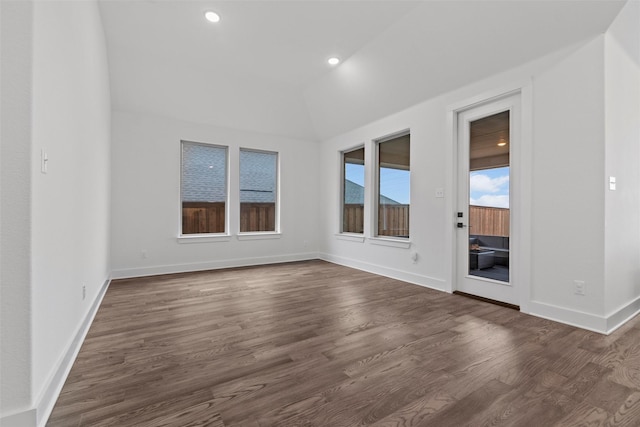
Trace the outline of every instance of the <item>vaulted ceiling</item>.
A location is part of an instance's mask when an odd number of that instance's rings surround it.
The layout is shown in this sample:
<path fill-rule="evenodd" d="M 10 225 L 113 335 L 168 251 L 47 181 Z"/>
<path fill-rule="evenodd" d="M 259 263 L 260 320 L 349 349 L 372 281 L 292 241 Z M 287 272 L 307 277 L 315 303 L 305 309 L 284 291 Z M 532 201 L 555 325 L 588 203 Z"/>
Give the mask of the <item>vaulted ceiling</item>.
<path fill-rule="evenodd" d="M 312 140 L 322 140 L 454 89 L 597 35 L 606 30 L 624 4 L 624 0 L 503 0 L 387 1 L 277 0 L 190 1 L 186 0 L 101 0 L 100 4 L 107 42 L 114 109 L 147 113 L 218 126 Z M 207 9 L 220 13 L 221 21 L 214 25 L 203 18 Z M 325 60 L 334 55 L 343 59 L 341 64 L 332 68 Z"/>

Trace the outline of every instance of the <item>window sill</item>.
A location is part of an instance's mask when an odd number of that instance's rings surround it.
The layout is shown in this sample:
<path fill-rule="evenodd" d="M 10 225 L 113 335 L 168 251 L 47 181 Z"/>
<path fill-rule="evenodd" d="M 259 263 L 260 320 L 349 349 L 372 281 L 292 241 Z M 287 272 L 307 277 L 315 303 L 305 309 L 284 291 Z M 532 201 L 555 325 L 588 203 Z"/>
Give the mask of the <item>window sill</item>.
<path fill-rule="evenodd" d="M 178 243 L 184 244 L 197 243 L 225 242 L 229 242 L 232 236 L 225 234 L 216 235 L 212 234 L 203 234 L 201 235 L 192 235 L 178 236 L 177 239 Z"/>
<path fill-rule="evenodd" d="M 236 235 L 237 239 L 241 241 L 246 240 L 258 240 L 277 239 L 281 238 L 281 233 L 277 232 L 259 232 L 257 233 L 243 233 Z"/>
<path fill-rule="evenodd" d="M 369 243 L 382 246 L 392 247 L 404 249 L 409 249 L 411 246 L 411 242 L 407 239 L 400 239 L 377 237 L 368 238 Z"/>
<path fill-rule="evenodd" d="M 339 240 L 349 241 L 354 242 L 363 243 L 365 239 L 364 236 L 365 235 L 353 233 L 337 233 L 339 234 L 335 234 L 336 239 Z"/>

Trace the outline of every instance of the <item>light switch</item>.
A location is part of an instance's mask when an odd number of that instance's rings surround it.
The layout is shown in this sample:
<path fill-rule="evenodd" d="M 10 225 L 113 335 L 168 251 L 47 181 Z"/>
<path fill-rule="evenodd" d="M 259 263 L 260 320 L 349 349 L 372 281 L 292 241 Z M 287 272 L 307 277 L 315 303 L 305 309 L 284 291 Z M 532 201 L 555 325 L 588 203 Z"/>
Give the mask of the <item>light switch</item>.
<path fill-rule="evenodd" d="M 609 179 L 609 189 L 613 191 L 616 190 L 616 177 L 610 176 Z"/>
<path fill-rule="evenodd" d="M 41 173 L 46 174 L 48 169 L 48 156 L 47 152 L 43 149 L 41 149 Z"/>

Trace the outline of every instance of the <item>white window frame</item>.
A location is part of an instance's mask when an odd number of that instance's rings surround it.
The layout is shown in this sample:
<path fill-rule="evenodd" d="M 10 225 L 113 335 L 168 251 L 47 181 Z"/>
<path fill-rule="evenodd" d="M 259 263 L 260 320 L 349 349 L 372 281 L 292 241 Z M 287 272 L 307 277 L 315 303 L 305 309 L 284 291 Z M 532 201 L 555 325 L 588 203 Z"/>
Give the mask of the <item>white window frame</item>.
<path fill-rule="evenodd" d="M 280 206 L 281 202 L 280 195 L 281 194 L 280 187 L 281 180 L 280 177 L 280 153 L 277 151 L 240 147 L 238 151 L 238 203 L 238 210 L 237 214 L 238 228 L 237 240 L 260 240 L 272 238 L 278 238 L 281 236 L 280 225 Z M 240 186 L 241 166 L 240 164 L 241 158 L 240 154 L 242 151 L 259 153 L 272 154 L 276 155 L 276 166 L 275 177 L 276 181 L 275 188 L 275 222 L 273 231 L 253 231 L 245 232 L 241 231 L 241 199 L 240 194 L 241 190 Z"/>
<path fill-rule="evenodd" d="M 364 143 L 350 148 L 346 149 L 339 152 L 340 172 L 339 210 L 340 209 L 339 215 L 338 234 L 343 237 L 351 241 L 350 237 L 353 237 L 357 241 L 362 241 L 365 230 L 364 225 L 362 233 L 344 231 L 344 199 L 345 195 L 344 193 L 346 176 L 345 175 L 345 164 L 346 166 L 344 155 L 348 153 L 362 149 L 364 150 L 363 162 L 364 174 L 364 186 L 363 207 L 364 205 L 363 214 L 363 225 L 366 224 L 364 217 L 367 213 L 367 202 L 366 204 L 368 186 L 367 183 L 367 174 L 366 163 L 367 150 Z"/>
<path fill-rule="evenodd" d="M 200 243 L 226 241 L 230 240 L 229 228 L 230 198 L 230 178 L 229 146 L 188 140 L 180 140 L 179 148 L 180 150 L 180 169 L 178 199 L 178 243 Z M 183 234 L 182 213 L 183 198 L 182 189 L 183 171 L 184 165 L 183 150 L 184 144 L 200 145 L 205 147 L 220 148 L 225 150 L 225 222 L 224 224 L 225 228 L 223 232 L 215 233 L 205 233 Z"/>
<path fill-rule="evenodd" d="M 409 206 L 410 211 L 409 216 L 409 237 L 387 236 L 379 235 L 378 225 L 379 221 L 380 189 L 380 155 L 379 148 L 381 144 L 400 137 L 412 134 L 409 128 L 408 128 L 373 140 L 374 155 L 373 176 L 374 183 L 373 188 L 372 216 L 371 233 L 372 237 L 368 240 L 373 244 L 405 248 L 410 248 L 411 228 L 411 202 Z M 411 176 L 410 174 L 409 189 L 411 193 Z M 410 160 L 409 173 L 411 170 L 411 158 Z"/>

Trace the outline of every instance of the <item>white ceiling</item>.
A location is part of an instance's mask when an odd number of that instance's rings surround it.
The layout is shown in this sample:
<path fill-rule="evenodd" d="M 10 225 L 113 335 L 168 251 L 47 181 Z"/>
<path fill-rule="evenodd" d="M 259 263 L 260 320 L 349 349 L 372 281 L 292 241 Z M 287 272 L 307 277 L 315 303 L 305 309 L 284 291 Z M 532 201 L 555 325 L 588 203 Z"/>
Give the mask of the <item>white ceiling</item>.
<path fill-rule="evenodd" d="M 624 4 L 623 0 L 537 0 L 402 1 L 398 0 L 266 0 L 200 1 L 178 0 L 102 0 L 100 4 L 108 48 L 114 109 L 147 112 L 194 122 L 313 140 L 320 140 L 400 110 L 431 97 L 523 63 L 605 31 Z M 223 19 L 217 24 L 208 23 L 203 16 L 205 10 L 216 10 Z M 332 55 L 340 56 L 344 62 L 333 69 L 325 61 Z"/>

